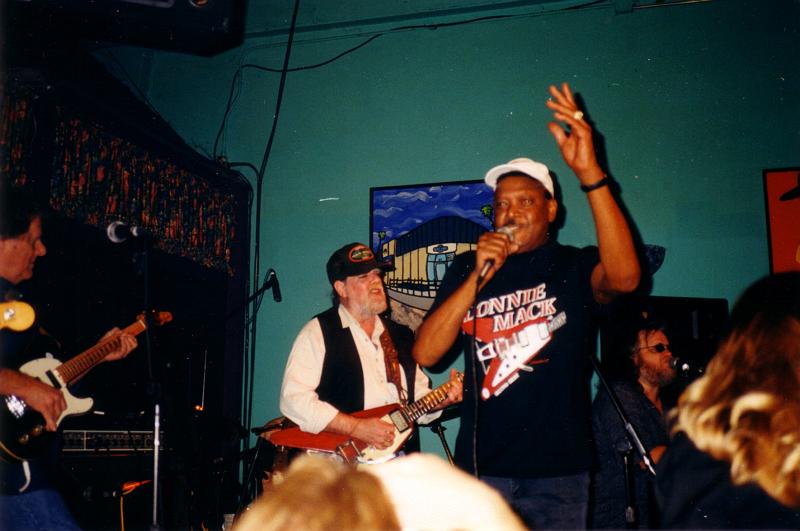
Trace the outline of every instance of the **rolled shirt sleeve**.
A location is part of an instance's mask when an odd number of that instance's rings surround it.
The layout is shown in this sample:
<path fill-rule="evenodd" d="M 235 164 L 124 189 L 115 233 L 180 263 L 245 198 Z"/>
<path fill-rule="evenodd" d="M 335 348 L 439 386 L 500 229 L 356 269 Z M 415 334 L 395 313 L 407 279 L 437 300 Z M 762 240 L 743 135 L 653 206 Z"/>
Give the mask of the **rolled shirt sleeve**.
<path fill-rule="evenodd" d="M 287 362 L 280 394 L 280 407 L 281 413 L 297 424 L 303 432 L 319 433 L 331 422 L 338 412 L 334 406 L 319 399 L 316 390 L 320 382 L 325 353 L 325 348 L 319 321 L 315 318 L 307 323 L 298 335 L 293 345 Z"/>

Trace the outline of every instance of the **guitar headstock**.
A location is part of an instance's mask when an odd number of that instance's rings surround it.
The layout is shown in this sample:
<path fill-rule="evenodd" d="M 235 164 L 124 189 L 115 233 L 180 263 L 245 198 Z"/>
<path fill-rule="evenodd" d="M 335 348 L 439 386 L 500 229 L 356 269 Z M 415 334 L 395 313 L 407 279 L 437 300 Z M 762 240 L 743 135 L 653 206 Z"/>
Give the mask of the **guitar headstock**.
<path fill-rule="evenodd" d="M 171 312 L 161 311 L 156 311 L 152 310 L 154 311 L 150 311 L 150 317 L 149 322 L 156 326 L 160 326 L 172 321 L 173 317 Z M 145 313 L 142 313 L 137 316 L 137 320 L 141 322 L 145 322 Z"/>

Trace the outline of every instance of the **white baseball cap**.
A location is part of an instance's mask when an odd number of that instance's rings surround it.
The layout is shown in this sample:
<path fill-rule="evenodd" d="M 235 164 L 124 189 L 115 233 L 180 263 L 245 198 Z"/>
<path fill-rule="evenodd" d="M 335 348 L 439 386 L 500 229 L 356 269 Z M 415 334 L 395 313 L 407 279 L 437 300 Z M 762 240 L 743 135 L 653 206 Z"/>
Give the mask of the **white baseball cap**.
<path fill-rule="evenodd" d="M 520 173 L 528 176 L 540 182 L 551 195 L 554 196 L 554 185 L 548 169 L 544 164 L 535 161 L 528 158 L 519 158 L 511 160 L 507 163 L 494 167 L 487 172 L 484 180 L 486 184 L 493 189 L 496 189 L 498 177 L 510 173 Z"/>

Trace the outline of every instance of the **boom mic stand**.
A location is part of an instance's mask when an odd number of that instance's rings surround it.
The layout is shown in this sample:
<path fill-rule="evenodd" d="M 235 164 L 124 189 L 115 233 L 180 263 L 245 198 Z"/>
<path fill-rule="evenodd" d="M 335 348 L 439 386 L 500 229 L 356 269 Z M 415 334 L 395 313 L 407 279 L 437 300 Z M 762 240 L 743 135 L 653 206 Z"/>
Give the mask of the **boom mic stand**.
<path fill-rule="evenodd" d="M 270 268 L 267 272 L 262 286 L 245 300 L 243 303 L 229 312 L 225 319 L 228 320 L 261 296 L 267 290 L 271 288 L 274 302 L 282 302 L 282 296 L 276 271 Z M 241 511 L 249 501 L 248 496 L 253 480 L 253 474 L 259 458 L 263 443 L 260 436 L 253 451 L 253 458 L 246 470 L 246 477 L 244 478 L 242 490 L 239 496 L 238 502 L 237 513 Z M 242 451 L 242 456 L 247 456 L 250 451 L 249 442 L 245 439 L 245 447 Z M 246 388 L 251 397 L 253 388 L 252 379 L 252 367 L 250 367 L 251 374 L 250 383 Z M 260 304 L 260 300 L 254 311 L 253 321 L 249 322 L 248 325 L 253 326 L 256 313 Z M 249 429 L 250 419 L 245 419 Z M 254 434 L 260 433 L 252 429 Z"/>
<path fill-rule="evenodd" d="M 637 431 L 628 418 L 618 398 L 611 387 L 608 383 L 594 355 L 590 355 L 591 364 L 601 383 L 608 395 L 615 409 L 623 424 L 627 436 L 632 446 L 639 454 L 648 471 L 654 476 L 656 475 L 652 460 L 647 449 L 645 448 Z"/>
<path fill-rule="evenodd" d="M 226 320 L 239 312 L 267 290 L 272 288 L 273 294 L 273 298 L 275 302 L 282 302 L 282 295 L 276 271 L 272 268 L 268 270 L 263 286 L 251 295 L 237 307 L 230 311 L 226 316 Z"/>

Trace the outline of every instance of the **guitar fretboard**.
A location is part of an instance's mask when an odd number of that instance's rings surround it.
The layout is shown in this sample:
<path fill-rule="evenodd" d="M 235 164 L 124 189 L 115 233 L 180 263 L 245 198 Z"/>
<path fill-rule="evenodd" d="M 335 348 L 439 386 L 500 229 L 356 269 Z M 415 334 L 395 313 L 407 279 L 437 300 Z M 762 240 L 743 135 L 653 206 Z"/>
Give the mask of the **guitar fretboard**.
<path fill-rule="evenodd" d="M 452 387 L 453 382 L 446 382 L 423 397 L 415 402 L 407 406 L 403 411 L 412 423 L 432 410 L 446 399 L 448 390 Z M 462 377 L 459 374 L 459 379 Z"/>
<path fill-rule="evenodd" d="M 92 368 L 120 345 L 120 339 L 116 337 L 100 343 L 78 355 L 59 366 L 56 370 L 67 385 Z M 144 322 L 138 320 L 125 328 L 122 332 L 134 335 L 140 334 L 146 328 Z"/>

